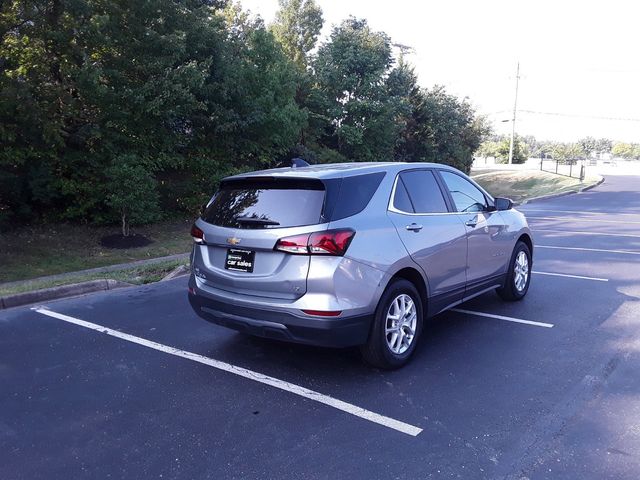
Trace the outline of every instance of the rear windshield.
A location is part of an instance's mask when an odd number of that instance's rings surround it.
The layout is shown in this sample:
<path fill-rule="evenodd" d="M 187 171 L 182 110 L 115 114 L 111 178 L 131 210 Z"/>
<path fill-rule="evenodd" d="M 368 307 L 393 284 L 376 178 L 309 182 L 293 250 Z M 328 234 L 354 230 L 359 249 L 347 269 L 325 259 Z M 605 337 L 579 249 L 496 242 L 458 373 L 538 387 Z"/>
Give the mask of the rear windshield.
<path fill-rule="evenodd" d="M 206 209 L 202 216 L 203 220 L 214 225 L 225 227 L 248 229 L 281 228 L 316 224 L 320 223 L 325 195 L 325 187 L 320 180 L 270 179 L 246 179 L 224 182 L 212 202 Z"/>

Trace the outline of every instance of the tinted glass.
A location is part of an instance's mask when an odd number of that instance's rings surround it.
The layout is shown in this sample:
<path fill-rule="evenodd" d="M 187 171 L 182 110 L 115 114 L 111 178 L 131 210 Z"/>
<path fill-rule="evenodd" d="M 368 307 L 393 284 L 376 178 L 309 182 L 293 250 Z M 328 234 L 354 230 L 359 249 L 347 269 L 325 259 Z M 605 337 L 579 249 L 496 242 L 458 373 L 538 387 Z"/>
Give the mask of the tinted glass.
<path fill-rule="evenodd" d="M 384 171 L 376 173 L 344 177 L 341 182 L 339 193 L 339 198 L 335 205 L 333 212 L 331 215 L 331 220 L 336 220 L 348 217 L 356 214 L 360 212 L 366 207 L 373 196 L 385 175 Z"/>
<path fill-rule="evenodd" d="M 396 187 L 393 204 L 394 208 L 404 212 L 414 213 L 413 205 L 412 205 L 405 187 L 403 181 L 399 178 L 397 182 Z"/>
<path fill-rule="evenodd" d="M 202 215 L 203 220 L 214 225 L 226 227 L 250 229 L 277 228 L 308 225 L 319 223 L 325 195 L 324 187 L 320 181 L 279 180 L 262 181 L 258 180 L 234 181 L 223 184 L 212 202 Z"/>
<path fill-rule="evenodd" d="M 476 212 L 486 210 L 486 200 L 482 192 L 470 182 L 459 175 L 450 172 L 440 171 L 441 174 L 452 196 L 457 211 L 462 212 Z"/>
<path fill-rule="evenodd" d="M 448 211 L 443 195 L 433 173 L 426 170 L 417 170 L 415 171 L 403 172 L 400 177 L 405 186 L 414 209 L 415 213 L 442 213 Z"/>

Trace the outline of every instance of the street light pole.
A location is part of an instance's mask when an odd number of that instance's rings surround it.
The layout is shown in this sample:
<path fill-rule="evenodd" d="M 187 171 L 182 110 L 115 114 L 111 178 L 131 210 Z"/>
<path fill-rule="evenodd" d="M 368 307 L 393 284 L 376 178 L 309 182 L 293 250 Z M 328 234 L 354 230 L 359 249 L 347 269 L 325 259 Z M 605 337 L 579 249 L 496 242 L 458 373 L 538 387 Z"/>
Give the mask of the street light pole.
<path fill-rule="evenodd" d="M 515 97 L 513 113 L 512 122 L 512 129 L 510 141 L 509 155 L 509 159 L 508 163 L 511 164 L 513 163 L 513 153 L 514 145 L 515 129 L 516 121 L 517 105 L 519 82 L 519 61 L 517 64 L 516 82 Z"/>

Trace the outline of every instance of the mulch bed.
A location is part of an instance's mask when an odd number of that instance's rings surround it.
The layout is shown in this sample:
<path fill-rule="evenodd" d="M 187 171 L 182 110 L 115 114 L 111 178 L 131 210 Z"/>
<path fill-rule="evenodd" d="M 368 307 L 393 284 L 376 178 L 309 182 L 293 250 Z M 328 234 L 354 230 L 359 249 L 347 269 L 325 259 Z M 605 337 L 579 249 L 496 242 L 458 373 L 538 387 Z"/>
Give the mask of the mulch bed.
<path fill-rule="evenodd" d="M 106 235 L 100 239 L 100 244 L 106 248 L 119 249 L 137 248 L 146 246 L 154 242 L 143 235 L 133 234 L 126 236 L 119 234 Z"/>

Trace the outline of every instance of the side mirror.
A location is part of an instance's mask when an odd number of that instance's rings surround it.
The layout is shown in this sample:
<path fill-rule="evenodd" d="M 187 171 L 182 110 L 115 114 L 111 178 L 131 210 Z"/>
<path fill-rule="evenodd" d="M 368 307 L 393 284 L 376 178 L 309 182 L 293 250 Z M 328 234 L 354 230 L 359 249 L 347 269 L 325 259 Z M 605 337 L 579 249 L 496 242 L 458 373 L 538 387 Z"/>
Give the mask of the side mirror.
<path fill-rule="evenodd" d="M 498 197 L 496 198 L 495 199 L 495 209 L 499 211 L 509 210 L 513 208 L 513 202 L 512 200 L 507 198 Z"/>

